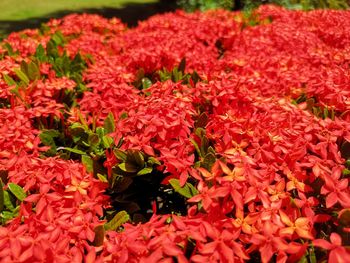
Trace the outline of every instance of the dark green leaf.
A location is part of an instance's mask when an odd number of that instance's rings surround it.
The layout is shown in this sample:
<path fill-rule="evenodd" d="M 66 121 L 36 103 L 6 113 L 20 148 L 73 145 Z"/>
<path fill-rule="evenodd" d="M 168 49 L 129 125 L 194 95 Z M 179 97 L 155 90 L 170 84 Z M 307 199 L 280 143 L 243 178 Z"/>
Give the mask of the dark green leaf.
<path fill-rule="evenodd" d="M 19 186 L 19 185 L 12 183 L 10 183 L 9 182 L 8 187 L 11 192 L 18 200 L 22 201 L 26 198 L 26 194 L 22 187 Z"/>
<path fill-rule="evenodd" d="M 103 243 L 105 236 L 105 229 L 103 225 L 98 225 L 100 226 L 96 226 L 94 230 L 95 234 L 95 237 L 93 242 L 91 243 L 96 247 L 98 247 L 103 245 Z"/>
<path fill-rule="evenodd" d="M 182 188 L 180 185 L 180 183 L 178 179 L 170 179 L 169 182 L 176 192 L 177 192 L 187 198 L 190 198 L 198 194 L 198 192 L 196 188 L 191 184 L 190 183 L 186 183 Z"/>
<path fill-rule="evenodd" d="M 123 192 L 133 183 L 133 179 L 130 177 L 121 176 L 114 174 L 113 173 L 114 180 L 112 186 L 114 192 L 119 193 Z"/>
<path fill-rule="evenodd" d="M 186 58 L 184 57 L 180 62 L 178 67 L 178 71 L 184 73 L 185 72 L 186 64 Z"/>
<path fill-rule="evenodd" d="M 340 153 L 341 151 L 341 156 L 345 159 L 350 159 L 350 142 L 345 141 L 341 146 Z"/>
<path fill-rule="evenodd" d="M 212 167 L 216 161 L 216 157 L 215 154 L 211 153 L 207 153 L 204 158 L 201 165 L 203 167 L 210 171 Z"/>
<path fill-rule="evenodd" d="M 27 70 L 26 74 L 28 75 L 29 79 L 33 81 L 34 80 L 40 79 L 40 70 L 37 64 L 35 64 L 32 60 L 27 66 Z"/>
<path fill-rule="evenodd" d="M 194 146 L 196 151 L 200 158 L 201 157 L 202 159 L 202 154 L 200 149 L 197 143 L 194 139 L 190 139 L 190 141 Z"/>
<path fill-rule="evenodd" d="M 126 211 L 121 211 L 115 215 L 113 219 L 104 225 L 105 230 L 110 230 L 115 231 L 121 226 L 129 220 L 129 216 Z"/>
<path fill-rule="evenodd" d="M 122 163 L 117 166 L 122 170 L 122 171 L 130 173 L 134 173 L 138 171 L 138 168 L 133 165 L 129 163 Z"/>
<path fill-rule="evenodd" d="M 195 84 L 199 82 L 201 80 L 200 77 L 196 71 L 193 71 L 192 75 L 191 76 L 192 79 L 194 83 Z"/>
<path fill-rule="evenodd" d="M 127 154 L 123 151 L 118 149 L 114 149 L 113 151 L 117 159 L 121 161 L 126 162 L 127 158 Z"/>
<path fill-rule="evenodd" d="M 208 120 L 208 116 L 204 111 L 198 118 L 195 123 L 195 128 L 200 128 L 198 127 L 205 128 L 206 124 L 207 126 Z"/>
<path fill-rule="evenodd" d="M 346 209 L 346 210 L 342 212 L 339 216 L 339 222 L 342 226 L 346 227 L 350 227 L 350 209 Z"/>
<path fill-rule="evenodd" d="M 134 151 L 129 151 L 128 153 L 132 160 L 132 161 L 136 161 L 135 162 L 139 167 L 143 167 L 145 162 L 144 160 L 144 156 L 143 155 L 140 151 L 136 150 Z"/>
<path fill-rule="evenodd" d="M 88 137 L 88 142 L 90 145 L 91 146 L 95 146 L 99 145 L 100 141 L 100 139 L 98 135 L 94 133 L 90 133 Z"/>
<path fill-rule="evenodd" d="M 95 234 L 95 237 L 93 243 L 94 246 L 102 246 L 104 241 L 105 233 L 105 229 L 104 225 L 100 225 L 96 226 L 94 230 Z"/>
<path fill-rule="evenodd" d="M 105 120 L 104 119 L 104 124 L 103 126 L 106 133 L 106 134 L 113 133 L 115 130 L 115 122 L 114 117 L 112 113 L 109 113 Z"/>
<path fill-rule="evenodd" d="M 39 137 L 42 143 L 46 146 L 50 146 L 50 151 L 49 149 L 50 154 L 55 154 L 57 149 L 56 144 L 54 140 L 55 137 L 57 137 L 57 136 L 53 136 L 48 132 L 45 131 L 40 134 Z"/>

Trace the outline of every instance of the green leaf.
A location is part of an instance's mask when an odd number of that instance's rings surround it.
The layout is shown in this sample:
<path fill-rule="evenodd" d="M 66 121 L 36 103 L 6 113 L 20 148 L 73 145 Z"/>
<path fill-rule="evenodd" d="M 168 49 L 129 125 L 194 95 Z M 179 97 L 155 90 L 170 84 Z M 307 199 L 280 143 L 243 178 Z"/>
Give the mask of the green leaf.
<path fill-rule="evenodd" d="M 113 190 L 115 193 L 119 193 L 123 192 L 128 189 L 129 186 L 133 183 L 133 179 L 131 177 L 121 176 L 116 174 L 112 174 L 113 178 L 112 186 Z"/>
<path fill-rule="evenodd" d="M 30 81 L 27 76 L 21 69 L 16 68 L 14 69 L 13 69 L 19 79 L 25 83 L 27 85 L 28 85 Z"/>
<path fill-rule="evenodd" d="M 341 146 L 340 153 L 341 151 L 341 156 L 345 159 L 350 159 L 350 142 L 345 141 Z"/>
<path fill-rule="evenodd" d="M 100 181 L 106 183 L 108 183 L 108 181 L 104 175 L 97 173 L 97 176 Z"/>
<path fill-rule="evenodd" d="M 37 64 L 32 61 L 27 65 L 27 70 L 26 74 L 28 75 L 29 79 L 33 81 L 34 80 L 40 79 L 41 73 L 40 75 L 40 70 Z"/>
<path fill-rule="evenodd" d="M 102 137 L 102 142 L 104 147 L 107 148 L 111 148 L 111 146 L 112 146 L 114 142 L 113 138 L 109 137 L 111 136 L 106 135 Z"/>
<path fill-rule="evenodd" d="M 105 224 L 104 226 L 105 230 L 109 230 L 116 231 L 120 226 L 130 220 L 128 219 L 130 218 L 127 212 L 123 211 L 121 211 L 115 215 L 112 220 Z"/>
<path fill-rule="evenodd" d="M 347 209 L 340 214 L 342 215 L 339 215 L 339 222 L 342 226 L 347 227 L 349 227 L 350 225 L 350 209 Z"/>
<path fill-rule="evenodd" d="M 205 128 L 205 127 L 207 124 L 209 119 L 207 114 L 204 112 L 202 113 L 201 114 L 195 122 L 195 128 Z"/>
<path fill-rule="evenodd" d="M 191 76 L 192 80 L 193 80 L 194 84 L 198 83 L 201 79 L 197 72 L 195 71 L 194 70 Z"/>
<path fill-rule="evenodd" d="M 142 170 L 138 171 L 137 175 L 139 176 L 148 174 L 152 173 L 153 169 L 154 168 L 148 167 L 144 168 Z"/>
<path fill-rule="evenodd" d="M 82 155 L 86 155 L 87 154 L 83 151 L 78 149 L 67 147 L 60 147 L 56 149 L 59 150 L 66 150 L 70 152 Z"/>
<path fill-rule="evenodd" d="M 58 30 L 58 32 L 57 30 L 53 36 L 52 34 L 51 40 L 53 40 L 53 41 L 57 46 L 59 45 L 63 45 L 65 41 L 65 39 L 62 33 Z"/>
<path fill-rule="evenodd" d="M 148 157 L 147 163 L 152 166 L 155 164 L 157 165 L 161 165 L 160 161 L 157 159 L 153 157 Z"/>
<path fill-rule="evenodd" d="M 11 45 L 7 42 L 3 44 L 5 45 L 4 46 L 7 50 L 9 56 L 11 56 L 15 55 L 15 53 Z"/>
<path fill-rule="evenodd" d="M 81 158 L 82 163 L 85 165 L 87 172 L 93 172 L 94 168 L 93 161 L 91 157 L 87 155 L 82 155 Z"/>
<path fill-rule="evenodd" d="M 49 146 L 51 147 L 50 151 L 53 153 L 56 153 L 56 145 L 54 139 L 54 138 L 58 138 L 60 135 L 59 131 L 52 129 L 48 130 L 46 130 L 42 131 L 39 135 L 39 137 L 41 141 L 44 145 Z"/>
<path fill-rule="evenodd" d="M 17 84 L 12 77 L 11 77 L 7 74 L 3 74 L 3 77 L 5 81 L 8 86 L 15 86 Z"/>
<path fill-rule="evenodd" d="M 176 192 L 177 192 L 187 198 L 190 198 L 198 194 L 198 192 L 196 188 L 191 184 L 190 183 L 186 183 L 182 188 L 180 185 L 180 183 L 178 179 L 170 179 L 169 182 Z"/>
<path fill-rule="evenodd" d="M 312 263 L 317 263 L 317 261 L 314 248 L 313 245 L 309 250 L 309 262 Z"/>
<path fill-rule="evenodd" d="M 118 160 L 125 162 L 126 162 L 127 158 L 127 154 L 123 151 L 118 149 L 115 149 L 113 150 L 114 154 Z"/>
<path fill-rule="evenodd" d="M 201 157 L 202 159 L 202 154 L 200 149 L 196 141 L 195 140 L 190 138 L 190 140 L 189 138 L 190 142 L 194 145 L 196 151 L 200 158 Z"/>
<path fill-rule="evenodd" d="M 212 167 L 216 161 L 216 155 L 210 152 L 206 154 L 202 162 L 201 166 L 205 168 L 210 171 Z"/>
<path fill-rule="evenodd" d="M 4 208 L 4 193 L 2 180 L 0 178 L 0 212 L 2 212 Z"/>
<path fill-rule="evenodd" d="M 120 120 L 126 119 L 128 117 L 128 113 L 127 112 L 123 112 L 120 116 Z"/>
<path fill-rule="evenodd" d="M 144 79 L 143 77 L 141 81 L 142 85 L 142 89 L 146 89 L 152 86 L 152 81 L 148 78 L 144 77 Z"/>
<path fill-rule="evenodd" d="M 115 130 L 115 122 L 113 114 L 110 112 L 104 121 L 104 125 L 103 126 L 105 130 L 106 134 L 113 133 Z"/>
<path fill-rule="evenodd" d="M 0 213 L 3 223 L 6 224 L 6 222 L 18 216 L 19 209 L 18 209 L 19 207 L 20 206 L 16 207 L 13 211 L 3 211 L 1 215 Z"/>
<path fill-rule="evenodd" d="M 96 226 L 94 230 L 95 234 L 95 237 L 93 243 L 94 246 L 102 246 L 104 241 L 105 234 L 105 230 L 104 225 L 100 225 Z"/>
<path fill-rule="evenodd" d="M 134 160 L 139 167 L 144 167 L 144 163 L 145 163 L 143 154 L 139 151 L 138 150 L 134 150 L 130 151 L 130 149 L 128 153 L 129 155 L 132 159 L 133 162 Z"/>
<path fill-rule="evenodd" d="M 308 261 L 306 255 L 302 255 L 304 256 L 300 259 L 299 259 L 298 263 L 308 263 Z"/>
<path fill-rule="evenodd" d="M 178 67 L 178 71 L 184 73 L 185 72 L 186 64 L 186 58 L 184 57 L 180 62 Z"/>
<path fill-rule="evenodd" d="M 18 185 L 13 183 L 9 183 L 8 186 L 8 187 L 11 192 L 18 200 L 23 201 L 26 197 L 27 196 L 25 192 L 22 187 L 21 187 Z"/>
<path fill-rule="evenodd" d="M 105 135 L 104 128 L 102 127 L 97 127 L 96 130 L 96 134 L 101 138 Z"/>
<path fill-rule="evenodd" d="M 44 48 L 40 43 L 36 49 L 35 55 L 34 56 L 41 62 L 45 62 L 47 59 L 45 52 L 45 49 Z"/>
<path fill-rule="evenodd" d="M 134 173 L 138 171 L 137 167 L 136 167 L 133 165 L 129 163 L 124 163 L 126 162 L 119 164 L 118 167 L 123 171 L 130 173 Z"/>
<path fill-rule="evenodd" d="M 94 133 L 90 133 L 88 137 L 88 142 L 90 146 L 98 146 L 100 142 L 100 139 L 98 135 Z"/>
<path fill-rule="evenodd" d="M 5 206 L 8 210 L 13 211 L 15 208 L 13 204 L 13 199 L 12 201 L 13 197 L 12 199 L 11 196 L 8 191 L 4 191 L 3 194 L 4 192 L 4 204 Z"/>

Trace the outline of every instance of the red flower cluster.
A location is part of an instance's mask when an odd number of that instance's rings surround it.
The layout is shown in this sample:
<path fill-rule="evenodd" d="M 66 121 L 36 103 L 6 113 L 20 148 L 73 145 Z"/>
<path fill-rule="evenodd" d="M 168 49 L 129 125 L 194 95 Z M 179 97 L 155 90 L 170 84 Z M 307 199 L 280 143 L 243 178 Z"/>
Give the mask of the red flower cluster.
<path fill-rule="evenodd" d="M 53 20 L 39 30 L 29 30 L 9 35 L 0 51 L 0 174 L 5 191 L 11 183 L 21 186 L 26 194 L 15 218 L 0 227 L 0 262 L 241 262 L 288 262 L 326 260 L 333 262 L 350 262 L 350 190 L 349 186 L 350 150 L 350 11 L 290 11 L 274 6 L 262 6 L 249 17 L 241 13 L 220 10 L 189 14 L 179 11 L 152 17 L 129 30 L 117 19 L 108 20 L 95 15 L 71 15 L 59 20 Z M 49 148 L 42 145 L 39 135 L 43 125 L 47 129 L 83 121 L 85 126 L 101 125 L 110 112 L 114 117 L 115 131 L 113 135 L 116 144 L 123 138 L 121 150 L 138 150 L 160 161 L 159 171 L 166 175 L 165 185 L 172 179 L 179 179 L 180 188 L 194 185 L 196 191 L 187 197 L 187 214 L 154 215 L 144 224 L 125 223 L 120 231 L 107 231 L 100 244 L 96 245 L 97 228 L 105 223 L 104 217 L 110 201 L 105 192 L 108 185 L 95 177 L 80 162 L 42 155 Z M 104 165 L 110 172 L 120 162 L 108 149 Z M 186 73 L 197 74 L 198 80 L 179 80 Z M 160 75 L 174 70 L 175 74 L 164 81 Z M 76 96 L 69 106 L 62 101 L 70 96 Z M 79 66 L 80 53 L 85 60 L 84 66 Z M 324 118 L 314 115 L 315 110 L 321 110 Z M 179 69 L 184 57 L 187 69 Z M 74 74 L 85 69 L 81 78 Z M 140 89 L 137 82 L 148 82 Z M 42 48 L 48 55 L 40 54 Z M 80 94 L 72 95 L 79 88 Z"/>

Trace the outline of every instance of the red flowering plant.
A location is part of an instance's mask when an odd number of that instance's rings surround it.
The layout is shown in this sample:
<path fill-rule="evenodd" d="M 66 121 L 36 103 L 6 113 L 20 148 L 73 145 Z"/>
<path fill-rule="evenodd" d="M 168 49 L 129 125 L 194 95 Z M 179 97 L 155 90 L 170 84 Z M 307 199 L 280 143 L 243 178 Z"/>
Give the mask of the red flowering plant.
<path fill-rule="evenodd" d="M 350 191 L 349 185 L 350 163 L 349 85 L 350 11 L 321 10 L 308 12 L 290 11 L 274 6 L 261 6 L 250 15 L 220 10 L 187 14 L 181 11 L 155 16 L 130 30 L 117 19 L 107 19 L 94 15 L 73 15 L 50 21 L 39 29 L 13 33 L 0 45 L 0 262 L 207 262 L 348 262 L 350 258 Z"/>

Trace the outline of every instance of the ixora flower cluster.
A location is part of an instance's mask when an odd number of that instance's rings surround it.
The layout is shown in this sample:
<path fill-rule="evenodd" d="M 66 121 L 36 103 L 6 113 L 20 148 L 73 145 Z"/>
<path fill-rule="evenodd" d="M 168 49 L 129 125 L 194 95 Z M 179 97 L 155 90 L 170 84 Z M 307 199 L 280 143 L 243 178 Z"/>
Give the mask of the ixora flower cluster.
<path fill-rule="evenodd" d="M 250 14 L 220 10 L 188 14 L 181 11 L 155 16 L 128 30 L 118 19 L 108 20 L 95 15 L 71 15 L 59 20 L 53 20 L 39 29 L 12 33 L 0 46 L 0 262 L 272 262 L 350 262 L 350 12 L 326 10 L 306 12 L 290 11 L 274 6 L 262 6 Z"/>

